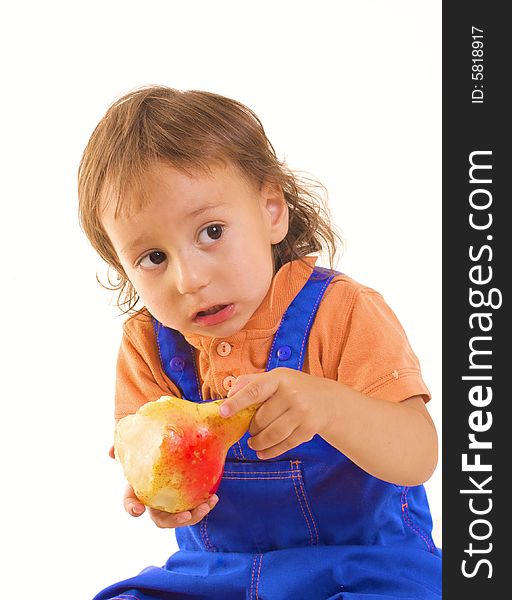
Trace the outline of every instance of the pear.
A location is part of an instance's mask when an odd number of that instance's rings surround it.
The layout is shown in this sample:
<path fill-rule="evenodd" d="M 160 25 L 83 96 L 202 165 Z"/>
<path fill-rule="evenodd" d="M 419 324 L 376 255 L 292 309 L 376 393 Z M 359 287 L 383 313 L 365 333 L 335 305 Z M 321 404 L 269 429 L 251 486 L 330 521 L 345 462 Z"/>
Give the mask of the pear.
<path fill-rule="evenodd" d="M 219 407 L 223 400 L 197 403 L 171 396 L 164 396 L 157 400 L 149 402 L 140 407 L 136 413 L 120 419 L 116 426 L 114 446 L 116 457 L 122 465 L 124 474 L 140 501 L 148 506 L 171 513 L 193 509 L 215 493 L 220 483 L 228 449 L 243 436 L 258 405 L 248 407 L 228 418 L 219 415 Z"/>

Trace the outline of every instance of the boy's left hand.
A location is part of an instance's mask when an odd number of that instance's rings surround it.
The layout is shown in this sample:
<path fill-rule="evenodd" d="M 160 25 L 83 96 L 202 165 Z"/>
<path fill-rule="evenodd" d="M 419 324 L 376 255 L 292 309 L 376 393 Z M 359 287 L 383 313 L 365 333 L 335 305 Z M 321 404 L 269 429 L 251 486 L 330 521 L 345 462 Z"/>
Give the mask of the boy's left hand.
<path fill-rule="evenodd" d="M 264 373 L 239 376 L 229 392 L 221 410 L 222 416 L 230 416 L 253 404 L 263 403 L 253 417 L 249 429 L 252 436 L 248 443 L 260 459 L 274 458 L 303 443 L 309 441 L 329 423 L 333 413 L 332 404 L 335 381 L 317 377 L 292 369 L 280 367 Z"/>

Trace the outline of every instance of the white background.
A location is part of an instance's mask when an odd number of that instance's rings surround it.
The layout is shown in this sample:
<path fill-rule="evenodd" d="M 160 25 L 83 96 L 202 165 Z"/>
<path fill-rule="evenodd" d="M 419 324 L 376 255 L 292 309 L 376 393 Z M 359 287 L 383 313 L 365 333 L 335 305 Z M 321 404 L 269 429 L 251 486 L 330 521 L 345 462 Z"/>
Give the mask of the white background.
<path fill-rule="evenodd" d="M 4 576 L 2 594 L 8 598 L 89 599 L 105 585 L 134 574 L 149 564 L 161 565 L 175 547 L 173 532 L 158 530 L 148 518 L 132 519 L 122 509 L 121 496 L 124 485 L 119 465 L 106 456 L 112 439 L 114 369 L 122 322 L 110 294 L 97 285 L 95 275 L 105 279 L 105 269 L 80 231 L 77 220 L 76 174 L 80 156 L 95 125 L 115 98 L 142 84 L 159 83 L 183 89 L 205 89 L 233 97 L 249 105 L 259 115 L 279 156 L 286 159 L 291 167 L 314 174 L 328 187 L 332 214 L 348 245 L 337 268 L 381 292 L 399 317 L 422 364 L 424 377 L 434 397 L 428 407 L 441 433 L 441 0 L 284 1 L 116 1 L 60 2 L 18 2 L 3 10 L 1 46 L 3 69 L 1 156 L 2 173 L 1 268 L 2 355 L 1 366 L 1 503 Z M 435 522 L 434 537 L 441 544 L 441 464 L 427 486 Z"/>

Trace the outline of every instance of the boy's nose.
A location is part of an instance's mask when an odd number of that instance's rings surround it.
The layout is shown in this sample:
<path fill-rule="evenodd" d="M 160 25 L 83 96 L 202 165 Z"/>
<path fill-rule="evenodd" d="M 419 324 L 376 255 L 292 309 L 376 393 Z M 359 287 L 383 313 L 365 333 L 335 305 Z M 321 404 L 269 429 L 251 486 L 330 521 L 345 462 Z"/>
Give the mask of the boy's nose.
<path fill-rule="evenodd" d="M 207 267 L 200 258 L 187 255 L 175 261 L 175 271 L 176 285 L 177 289 L 180 294 L 194 293 L 206 286 L 209 282 Z"/>

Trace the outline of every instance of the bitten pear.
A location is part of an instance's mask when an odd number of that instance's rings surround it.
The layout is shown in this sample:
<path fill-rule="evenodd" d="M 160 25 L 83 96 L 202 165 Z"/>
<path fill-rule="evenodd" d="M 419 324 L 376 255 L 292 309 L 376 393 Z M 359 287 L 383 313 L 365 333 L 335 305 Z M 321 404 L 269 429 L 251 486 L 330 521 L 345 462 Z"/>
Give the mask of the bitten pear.
<path fill-rule="evenodd" d="M 257 405 L 251 406 L 228 418 L 220 417 L 219 407 L 223 400 L 197 403 L 171 396 L 164 396 L 157 400 L 146 403 L 134 414 L 122 418 L 117 424 L 115 432 L 115 455 L 123 467 L 124 474 L 140 501 L 148 506 L 171 513 L 193 509 L 215 493 L 221 481 L 228 448 L 238 441 L 246 432 Z"/>

